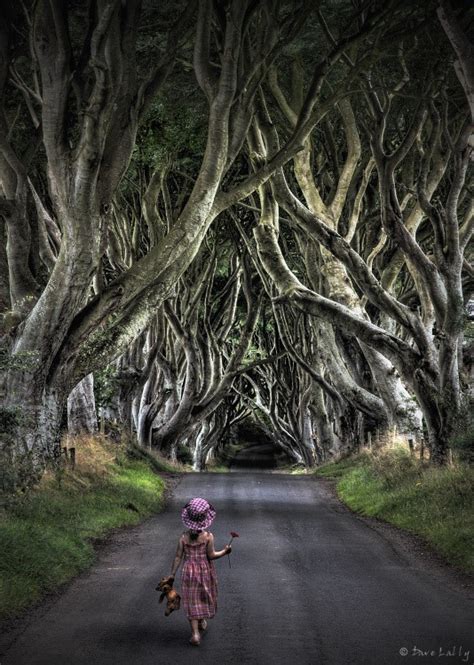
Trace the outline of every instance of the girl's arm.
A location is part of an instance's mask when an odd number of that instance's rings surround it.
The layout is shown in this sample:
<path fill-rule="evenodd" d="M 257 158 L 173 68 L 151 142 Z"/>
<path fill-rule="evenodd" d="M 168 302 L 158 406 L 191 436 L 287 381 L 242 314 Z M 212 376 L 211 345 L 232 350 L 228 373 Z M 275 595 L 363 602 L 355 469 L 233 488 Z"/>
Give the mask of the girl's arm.
<path fill-rule="evenodd" d="M 209 538 L 207 544 L 207 555 L 210 560 L 221 558 L 221 557 L 231 553 L 232 549 L 231 545 L 226 545 L 223 550 L 217 551 L 214 548 L 214 538 L 212 533 L 209 533 Z"/>
<path fill-rule="evenodd" d="M 182 559 L 184 547 L 183 546 L 183 541 L 182 536 L 179 540 L 178 545 L 172 567 L 170 576 L 174 578 L 177 570 L 178 569 Z"/>

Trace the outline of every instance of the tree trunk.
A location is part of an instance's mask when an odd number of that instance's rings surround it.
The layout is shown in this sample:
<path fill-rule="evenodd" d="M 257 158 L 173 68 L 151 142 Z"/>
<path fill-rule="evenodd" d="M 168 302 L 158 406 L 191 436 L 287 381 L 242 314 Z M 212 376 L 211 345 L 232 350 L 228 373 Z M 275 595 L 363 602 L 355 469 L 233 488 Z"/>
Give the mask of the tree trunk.
<path fill-rule="evenodd" d="M 315 420 L 316 436 L 315 447 L 319 462 L 323 462 L 331 455 L 337 454 L 337 447 L 336 440 L 331 422 L 328 413 L 324 398 L 324 391 L 317 386 L 314 391 L 312 405 L 316 417 Z"/>
<path fill-rule="evenodd" d="M 207 419 L 200 425 L 199 432 L 196 437 L 194 452 L 193 457 L 193 471 L 203 471 L 205 467 L 205 458 L 207 454 L 207 450 L 204 449 L 204 444 L 208 435 L 210 427 Z"/>
<path fill-rule="evenodd" d="M 460 402 L 451 398 L 453 391 L 446 388 L 441 392 L 434 386 L 429 385 L 426 381 L 418 380 L 416 385 L 417 397 L 422 407 L 428 435 L 428 446 L 430 453 L 430 460 L 437 465 L 443 465 L 447 463 L 450 440 L 458 424 L 461 409 Z"/>
<path fill-rule="evenodd" d="M 422 415 L 420 409 L 402 382 L 393 364 L 381 354 L 367 345 L 359 342 L 372 374 L 378 391 L 387 407 L 390 417 L 390 426 L 396 426 L 398 431 L 403 434 L 412 434 L 417 438 L 421 438 L 422 426 Z"/>
<path fill-rule="evenodd" d="M 30 374 L 18 372 L 10 376 L 2 415 L 4 419 L 0 440 L 0 458 L 8 461 L 8 472 L 7 487 L 26 486 L 40 478 L 43 470 L 48 462 L 54 466 L 59 462 L 61 451 L 60 442 L 62 418 L 66 400 L 51 389 L 34 389 Z"/>
<path fill-rule="evenodd" d="M 98 430 L 97 416 L 94 393 L 94 384 L 93 375 L 89 374 L 76 386 L 70 394 L 67 401 L 67 410 L 68 432 L 73 435 L 88 434 L 95 434 Z"/>

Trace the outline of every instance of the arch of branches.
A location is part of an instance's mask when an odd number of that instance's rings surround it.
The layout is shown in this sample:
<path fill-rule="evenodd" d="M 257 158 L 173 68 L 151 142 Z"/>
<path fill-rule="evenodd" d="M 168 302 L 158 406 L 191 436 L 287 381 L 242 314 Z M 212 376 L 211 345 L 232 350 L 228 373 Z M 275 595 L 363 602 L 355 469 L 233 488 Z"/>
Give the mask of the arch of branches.
<path fill-rule="evenodd" d="M 451 4 L 448 0 L 330 0 L 291 2 L 283 0 L 191 0 L 187 2 L 27 0 L 2 4 L 0 23 L 0 183 L 1 430 L 2 456 L 10 466 L 25 458 L 36 472 L 57 455 L 66 418 L 71 432 L 96 430 L 98 406 L 104 419 L 116 420 L 135 433 L 139 443 L 174 458 L 180 446 L 188 449 L 198 470 L 231 439 L 237 423 L 252 418 L 288 456 L 309 466 L 358 446 L 371 431 L 394 428 L 411 439 L 425 437 L 433 462 L 444 463 L 454 430 L 469 400 L 469 305 L 473 283 L 470 241 L 473 227 L 472 172 L 474 99 L 473 50 L 467 35 L 474 16 L 464 3 Z"/>

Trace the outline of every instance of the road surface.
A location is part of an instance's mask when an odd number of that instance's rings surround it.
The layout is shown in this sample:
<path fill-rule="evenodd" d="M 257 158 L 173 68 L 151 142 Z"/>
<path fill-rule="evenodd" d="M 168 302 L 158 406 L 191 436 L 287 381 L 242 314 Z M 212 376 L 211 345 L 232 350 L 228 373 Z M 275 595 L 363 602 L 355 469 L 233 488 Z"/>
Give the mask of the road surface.
<path fill-rule="evenodd" d="M 71 583 L 61 595 L 31 613 L 27 624 L 1 659 L 1 665 L 229 665 L 240 663 L 252 665 L 450 665 L 474 662 L 473 605 L 466 595 L 432 574 L 431 567 L 400 550 L 389 538 L 348 512 L 332 495 L 325 483 L 309 477 L 260 473 L 231 473 L 223 474 L 187 474 L 181 479 L 165 511 L 138 526 L 115 534 L 101 550 L 97 565 Z M 217 517 L 212 528 L 219 549 L 226 543 L 230 529 L 240 533 L 231 556 L 231 569 L 226 558 L 216 561 L 219 581 L 219 608 L 199 648 L 188 645 L 189 627 L 182 609 L 167 618 L 154 588 L 161 575 L 168 574 L 181 528 L 179 510 L 191 496 L 204 496 L 217 508 Z"/>

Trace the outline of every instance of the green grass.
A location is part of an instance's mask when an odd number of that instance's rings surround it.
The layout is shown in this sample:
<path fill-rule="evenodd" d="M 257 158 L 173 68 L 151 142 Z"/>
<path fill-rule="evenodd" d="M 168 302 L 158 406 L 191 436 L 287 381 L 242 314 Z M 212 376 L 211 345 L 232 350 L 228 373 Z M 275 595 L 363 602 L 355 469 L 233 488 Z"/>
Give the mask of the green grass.
<path fill-rule="evenodd" d="M 143 460 L 150 464 L 157 472 L 174 473 L 179 473 L 192 471 L 192 465 L 178 462 L 174 462 L 164 457 L 154 450 L 147 450 L 131 443 L 128 454 L 131 458 Z"/>
<path fill-rule="evenodd" d="M 315 475 L 337 479 L 337 491 L 339 496 L 351 509 L 365 515 L 379 518 L 420 536 L 452 564 L 469 572 L 474 572 L 474 467 L 461 464 L 444 468 L 434 468 L 411 457 L 405 448 L 384 449 L 374 454 L 366 453 L 322 467 L 316 471 Z"/>
<path fill-rule="evenodd" d="M 205 470 L 206 472 L 215 473 L 229 473 L 231 468 L 222 464 L 214 464 L 210 463 L 212 464 L 208 464 Z"/>
<path fill-rule="evenodd" d="M 277 463 L 276 467 L 271 470 L 277 473 L 282 473 L 292 475 L 304 475 L 312 472 L 303 465 L 299 463 Z"/>
<path fill-rule="evenodd" d="M 25 495 L 9 497 L 0 513 L 0 618 L 12 617 L 92 564 L 95 557 L 92 539 L 103 537 L 113 528 L 136 524 L 146 517 L 160 510 L 163 500 L 164 481 L 156 474 L 152 465 L 146 459 L 132 459 L 123 452 L 116 461 L 99 464 L 97 469 L 86 468 L 60 474 L 46 474 L 39 486 Z"/>
<path fill-rule="evenodd" d="M 348 471 L 353 469 L 363 463 L 363 456 L 353 456 L 355 457 L 346 458 L 338 462 L 329 463 L 317 469 L 314 475 L 331 478 L 340 478 L 345 475 Z"/>

